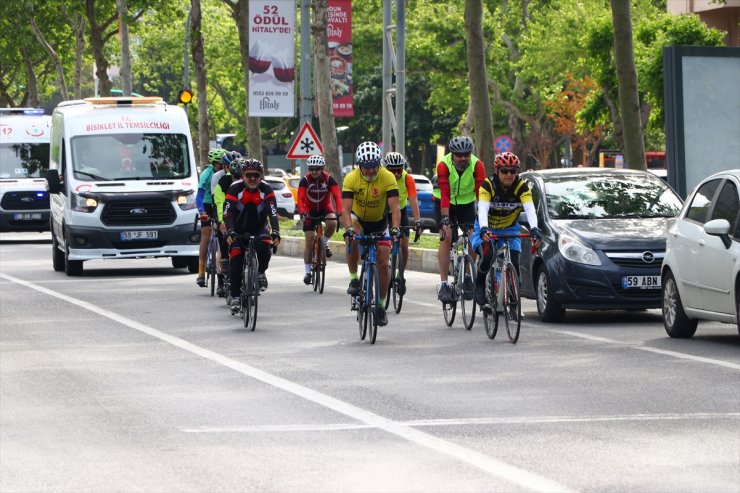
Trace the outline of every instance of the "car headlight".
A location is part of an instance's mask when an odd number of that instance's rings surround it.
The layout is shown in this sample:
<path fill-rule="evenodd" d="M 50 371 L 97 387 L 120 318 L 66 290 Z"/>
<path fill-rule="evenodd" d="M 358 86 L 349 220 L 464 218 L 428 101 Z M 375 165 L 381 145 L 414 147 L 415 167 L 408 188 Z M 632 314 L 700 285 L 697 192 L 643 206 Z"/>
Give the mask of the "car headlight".
<path fill-rule="evenodd" d="M 566 259 L 573 262 L 591 265 L 601 265 L 601 261 L 594 250 L 586 246 L 580 241 L 574 237 L 566 234 L 560 234 L 558 241 L 558 247 L 561 255 Z"/>
<path fill-rule="evenodd" d="M 193 210 L 196 206 L 196 196 L 192 192 L 188 194 L 177 194 L 176 201 L 181 210 Z"/>
<path fill-rule="evenodd" d="M 76 194 L 71 194 L 72 204 L 72 209 L 79 212 L 83 212 L 90 213 L 94 212 L 98 205 L 98 201 L 94 197 Z"/>

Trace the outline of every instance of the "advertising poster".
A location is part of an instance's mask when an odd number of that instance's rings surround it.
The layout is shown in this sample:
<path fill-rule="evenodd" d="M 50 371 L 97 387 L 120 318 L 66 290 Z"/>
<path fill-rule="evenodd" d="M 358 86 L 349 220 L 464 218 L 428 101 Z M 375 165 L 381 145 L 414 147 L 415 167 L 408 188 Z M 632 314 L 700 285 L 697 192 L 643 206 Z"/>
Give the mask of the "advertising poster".
<path fill-rule="evenodd" d="M 249 22 L 249 117 L 295 117 L 295 97 L 294 93 L 295 65 L 294 43 L 296 6 L 294 0 L 249 0 L 250 17 Z"/>
<path fill-rule="evenodd" d="M 327 36 L 329 49 L 330 79 L 333 103 L 334 117 L 354 117 L 353 102 L 352 50 L 352 33 L 351 0 L 328 0 Z"/>

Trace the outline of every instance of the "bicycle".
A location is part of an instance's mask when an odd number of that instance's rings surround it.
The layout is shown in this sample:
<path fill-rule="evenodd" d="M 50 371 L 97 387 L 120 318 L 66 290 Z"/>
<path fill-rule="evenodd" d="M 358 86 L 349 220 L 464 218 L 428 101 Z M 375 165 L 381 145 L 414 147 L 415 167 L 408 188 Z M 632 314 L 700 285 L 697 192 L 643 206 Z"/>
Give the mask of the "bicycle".
<path fill-rule="evenodd" d="M 395 313 L 400 313 L 405 293 L 405 279 L 404 274 L 405 268 L 401 252 L 400 240 L 396 239 L 393 244 L 390 261 L 391 275 L 389 287 L 385 302 L 386 309 L 388 308 L 392 299 Z M 413 228 L 410 227 L 400 227 L 408 235 Z M 418 242 L 420 236 L 419 231 L 415 232 L 414 243 Z"/>
<path fill-rule="evenodd" d="M 521 295 L 519 289 L 519 279 L 517 271 L 511 259 L 509 239 L 530 237 L 530 234 L 515 234 L 499 235 L 489 234 L 490 248 L 496 248 L 497 241 L 503 241 L 502 247 L 496 249 L 496 256 L 494 260 L 494 264 L 487 274 L 485 283 L 486 297 L 489 302 L 486 307 L 482 307 L 485 331 L 489 339 L 494 339 L 497 333 L 499 322 L 499 314 L 502 313 L 510 342 L 515 344 L 519 338 L 521 322 Z M 533 244 L 533 251 L 537 248 Z"/>
<path fill-rule="evenodd" d="M 376 233 L 365 235 L 357 235 L 353 238 L 366 249 L 362 255 L 362 264 L 360 278 L 360 293 L 352 298 L 351 310 L 357 311 L 358 326 L 361 340 L 365 340 L 368 335 L 371 344 L 375 344 L 377 333 L 377 312 L 382 306 L 380 296 L 378 270 L 376 260 L 377 242 L 390 240 L 394 237 Z M 349 254 L 351 249 L 351 243 L 347 253 Z"/>
<path fill-rule="evenodd" d="M 205 271 L 206 286 L 210 285 L 210 293 L 213 298 L 215 293 L 216 281 L 216 276 L 218 272 L 218 253 L 220 249 L 217 233 L 218 224 L 214 218 L 210 218 L 211 232 L 212 230 L 208 244 Z"/>
<path fill-rule="evenodd" d="M 258 267 L 258 262 L 256 252 L 255 241 L 267 239 L 271 239 L 269 235 L 260 235 L 256 236 L 248 233 L 238 234 L 234 235 L 245 249 L 240 294 L 240 315 L 244 321 L 244 326 L 254 332 L 256 325 L 258 306 L 258 298 L 261 293 L 259 284 Z"/>
<path fill-rule="evenodd" d="M 456 232 L 458 227 L 462 230 L 462 234 L 452 243 L 448 273 L 452 280 L 450 281 L 453 298 L 452 303 L 443 303 L 443 314 L 446 325 L 450 327 L 454 323 L 458 300 L 461 305 L 464 327 L 470 331 L 475 320 L 476 304 L 474 297 L 474 281 L 476 274 L 476 266 L 469 252 L 470 234 L 473 228 L 470 224 L 450 224 L 452 231 Z M 444 240 L 444 235 L 439 239 Z"/>
<path fill-rule="evenodd" d="M 313 291 L 323 294 L 325 279 L 326 255 L 326 251 L 323 245 L 324 230 L 323 225 L 323 221 L 338 221 L 337 218 L 326 219 L 325 216 L 307 216 L 306 219 L 311 220 L 314 225 L 315 238 L 313 244 L 313 250 L 311 267 L 312 281 Z"/>

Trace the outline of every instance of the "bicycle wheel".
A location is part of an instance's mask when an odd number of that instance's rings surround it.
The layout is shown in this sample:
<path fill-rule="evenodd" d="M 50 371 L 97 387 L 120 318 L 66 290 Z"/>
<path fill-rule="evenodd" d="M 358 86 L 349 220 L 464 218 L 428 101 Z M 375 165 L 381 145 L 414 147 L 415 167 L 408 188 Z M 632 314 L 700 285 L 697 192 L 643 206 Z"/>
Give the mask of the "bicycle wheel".
<path fill-rule="evenodd" d="M 207 284 L 210 284 L 210 293 L 212 297 L 215 295 L 215 291 L 217 266 L 217 260 L 216 253 L 218 249 L 218 242 L 214 232 L 209 243 L 207 252 L 206 271 L 206 278 Z"/>
<path fill-rule="evenodd" d="M 371 344 L 375 344 L 377 333 L 377 311 L 381 309 L 382 301 L 380 298 L 379 289 L 379 282 L 377 266 L 375 265 L 371 265 L 370 270 L 370 274 L 368 277 L 368 289 L 367 294 L 369 298 L 367 301 L 369 301 L 366 318 L 366 323 L 368 332 L 368 336 Z"/>
<path fill-rule="evenodd" d="M 461 266 L 462 276 L 460 289 L 461 293 L 460 300 L 464 326 L 467 330 L 471 330 L 475 319 L 476 311 L 476 305 L 474 295 L 474 282 L 476 274 L 474 264 L 471 256 L 466 254 L 463 258 Z"/>
<path fill-rule="evenodd" d="M 445 322 L 447 326 L 451 326 L 454 322 L 456 313 L 457 301 L 453 301 L 450 303 L 443 303 L 442 306 L 444 318 Z M 449 272 L 448 276 L 452 277 L 454 272 L 454 268 L 451 260 L 450 263 Z M 450 284 L 450 288 L 454 294 L 455 291 L 454 280 Z"/>
<path fill-rule="evenodd" d="M 483 307 L 484 327 L 487 335 L 489 339 L 493 340 L 497 333 L 499 322 L 499 317 L 497 312 L 495 288 L 495 279 L 494 268 L 491 268 L 487 274 L 485 283 L 486 293 L 486 298 L 488 301 L 488 307 Z"/>
<path fill-rule="evenodd" d="M 385 300 L 384 301 L 384 306 L 387 310 L 390 306 L 391 299 L 393 299 L 394 309 L 396 305 L 396 296 L 397 286 L 395 282 L 397 273 L 398 257 L 396 253 L 392 250 L 390 258 L 390 273 L 389 284 Z"/>
<path fill-rule="evenodd" d="M 361 340 L 365 340 L 367 332 L 365 309 L 366 310 L 364 301 L 365 299 L 365 267 L 363 264 L 359 278 L 360 286 L 360 293 L 357 300 L 357 318 L 360 335 Z"/>
<path fill-rule="evenodd" d="M 255 331 L 256 326 L 258 306 L 258 300 L 260 289 L 258 275 L 258 264 L 255 253 L 253 251 L 250 263 L 250 292 L 247 300 L 249 316 L 249 324 L 247 324 L 245 319 L 245 327 L 249 328 L 251 331 Z"/>
<path fill-rule="evenodd" d="M 510 342 L 516 343 L 519 337 L 521 321 L 521 301 L 519 292 L 517 274 L 513 263 L 507 263 L 504 267 L 502 274 L 502 289 L 504 289 L 503 306 L 503 314 L 506 327 Z"/>
<path fill-rule="evenodd" d="M 326 259 L 325 258 L 325 249 L 323 248 L 323 244 L 320 238 L 319 238 L 315 247 L 315 252 L 314 256 L 315 260 L 314 276 L 313 280 L 314 284 L 314 290 L 321 294 L 323 293 L 324 288 Z"/>
<path fill-rule="evenodd" d="M 317 292 L 319 287 L 319 256 L 319 251 L 321 242 L 319 237 L 317 235 L 313 243 L 313 248 L 311 268 L 312 276 L 312 285 L 314 292 Z"/>
<path fill-rule="evenodd" d="M 402 306 L 405 293 L 405 283 L 403 259 L 402 253 L 400 251 L 397 257 L 398 257 L 398 268 L 397 272 L 393 271 L 392 283 L 394 287 L 393 294 L 393 304 L 395 313 L 400 313 Z"/>

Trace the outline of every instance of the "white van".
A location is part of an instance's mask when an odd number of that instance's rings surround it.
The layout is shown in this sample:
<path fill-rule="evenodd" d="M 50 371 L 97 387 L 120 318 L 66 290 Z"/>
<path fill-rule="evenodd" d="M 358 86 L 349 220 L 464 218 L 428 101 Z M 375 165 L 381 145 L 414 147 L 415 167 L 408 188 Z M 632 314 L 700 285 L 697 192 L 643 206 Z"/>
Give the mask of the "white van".
<path fill-rule="evenodd" d="M 0 231 L 47 231 L 49 227 L 49 196 L 46 190 L 46 173 L 48 166 L 51 117 L 44 114 L 44 110 L 39 108 L 0 108 Z"/>
<path fill-rule="evenodd" d="M 160 97 L 110 97 L 63 102 L 54 111 L 52 118 L 50 163 L 47 178 L 51 199 L 53 268 L 73 276 L 82 274 L 84 260 L 153 257 L 171 257 L 173 267 L 186 268 L 197 273 L 200 233 L 197 224 L 198 213 L 195 201 L 198 181 L 197 169 L 186 113 L 182 108 L 165 104 Z"/>

